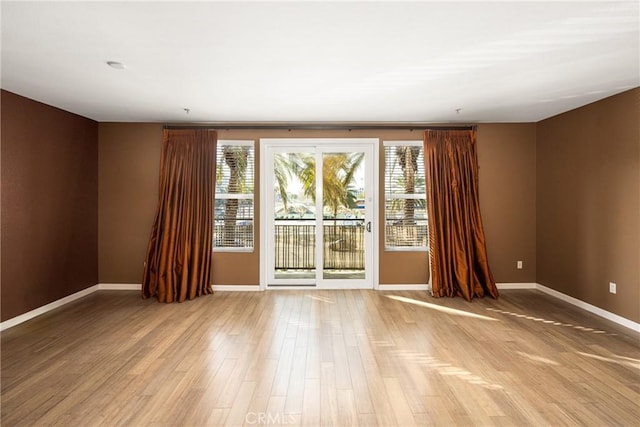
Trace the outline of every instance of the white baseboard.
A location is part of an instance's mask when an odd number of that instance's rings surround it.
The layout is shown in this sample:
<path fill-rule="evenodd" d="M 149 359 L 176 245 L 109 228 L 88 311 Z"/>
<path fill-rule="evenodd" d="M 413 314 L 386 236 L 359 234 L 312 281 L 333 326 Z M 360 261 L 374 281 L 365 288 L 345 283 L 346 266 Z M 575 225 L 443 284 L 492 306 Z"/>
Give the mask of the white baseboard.
<path fill-rule="evenodd" d="M 265 291 L 274 291 L 276 292 L 292 290 L 305 290 L 318 291 L 321 290 L 314 285 L 307 285 L 309 286 L 301 285 L 267 285 Z"/>
<path fill-rule="evenodd" d="M 236 291 L 240 292 L 255 291 L 259 291 L 259 285 L 213 285 L 213 291 Z M 141 291 L 141 284 L 132 284 L 110 283 L 103 283 L 98 285 L 100 290 L 130 290 Z"/>
<path fill-rule="evenodd" d="M 24 322 L 76 300 L 97 291 L 100 285 L 95 285 L 77 292 L 30 311 L 28 312 L 12 318 L 0 323 L 0 332 Z"/>
<path fill-rule="evenodd" d="M 537 289 L 537 283 L 496 283 L 497 288 L 500 290 L 525 289 Z"/>
<path fill-rule="evenodd" d="M 432 287 L 428 284 L 382 284 L 378 286 L 378 290 L 383 291 L 415 290 L 419 291 L 424 290 L 430 291 Z M 498 289 L 537 289 L 537 283 L 497 283 L 496 285 Z"/>
<path fill-rule="evenodd" d="M 432 288 L 427 284 L 379 284 L 377 290 L 382 291 L 428 291 Z"/>
<path fill-rule="evenodd" d="M 540 284 L 536 284 L 536 289 L 540 291 L 592 313 L 611 321 L 640 333 L 640 324 L 631 320 L 607 311 L 598 307 L 550 288 Z"/>
<path fill-rule="evenodd" d="M 140 284 L 134 284 L 114 283 L 101 283 L 97 285 L 99 290 L 124 290 L 141 291 L 142 285 Z"/>
<path fill-rule="evenodd" d="M 535 289 L 573 305 L 640 333 L 640 323 L 625 318 L 540 284 L 536 283 L 498 283 L 497 288 L 504 290 Z M 101 283 L 82 290 L 33 310 L 0 323 L 0 332 L 60 307 L 99 290 L 120 290 L 141 291 L 141 284 Z M 393 285 L 386 284 L 377 286 L 379 291 L 430 291 L 430 286 L 426 284 L 401 284 Z M 260 285 L 213 285 L 213 291 L 228 291 L 247 292 L 260 291 Z"/>
<path fill-rule="evenodd" d="M 260 285 L 213 285 L 213 292 L 220 291 L 226 291 L 247 292 L 260 291 Z"/>

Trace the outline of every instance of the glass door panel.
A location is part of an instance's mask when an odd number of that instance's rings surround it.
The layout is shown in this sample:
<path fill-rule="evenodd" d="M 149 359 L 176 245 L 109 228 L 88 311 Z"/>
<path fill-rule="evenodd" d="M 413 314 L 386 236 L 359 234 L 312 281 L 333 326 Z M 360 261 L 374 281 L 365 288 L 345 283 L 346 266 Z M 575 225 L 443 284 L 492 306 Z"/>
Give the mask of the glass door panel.
<path fill-rule="evenodd" d="M 366 226 L 365 161 L 365 153 L 357 151 L 349 152 L 322 152 L 322 238 L 323 246 L 322 279 L 329 280 L 365 279 L 365 240 Z"/>
<path fill-rule="evenodd" d="M 273 161 L 274 187 L 273 234 L 274 279 L 316 279 L 316 255 L 315 156 L 315 152 L 276 152 Z"/>
<path fill-rule="evenodd" d="M 264 227 L 264 241 L 261 245 L 264 252 L 265 277 L 266 287 L 315 287 L 324 289 L 335 288 L 373 288 L 373 273 L 374 235 L 371 223 L 373 217 L 374 180 L 373 173 L 375 140 L 333 139 L 280 139 L 265 141 L 264 151 L 267 174 L 263 203 Z"/>

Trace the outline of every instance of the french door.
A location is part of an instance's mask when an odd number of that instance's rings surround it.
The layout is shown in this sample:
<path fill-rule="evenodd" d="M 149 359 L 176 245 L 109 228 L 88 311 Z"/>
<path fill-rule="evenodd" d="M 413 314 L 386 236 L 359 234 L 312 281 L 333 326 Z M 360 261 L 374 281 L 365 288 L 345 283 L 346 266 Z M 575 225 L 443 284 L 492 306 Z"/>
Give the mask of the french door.
<path fill-rule="evenodd" d="M 263 179 L 262 213 L 263 237 L 261 245 L 263 257 L 263 283 L 267 288 L 308 287 L 333 289 L 374 288 L 374 244 L 377 240 L 375 222 L 374 170 L 377 139 L 262 139 L 261 144 Z"/>

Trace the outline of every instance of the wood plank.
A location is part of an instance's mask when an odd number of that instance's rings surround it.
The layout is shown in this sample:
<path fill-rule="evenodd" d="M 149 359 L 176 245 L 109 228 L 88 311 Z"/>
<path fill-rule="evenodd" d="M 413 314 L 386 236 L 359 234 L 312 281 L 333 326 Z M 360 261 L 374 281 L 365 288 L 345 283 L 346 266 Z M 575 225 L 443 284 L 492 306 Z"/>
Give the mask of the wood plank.
<path fill-rule="evenodd" d="M 503 291 L 499 300 L 432 299 L 426 292 L 381 292 L 361 290 L 218 293 L 181 304 L 164 304 L 140 299 L 137 292 L 100 291 L 1 333 L 1 425 L 252 425 L 251 415 L 294 426 L 343 425 L 636 425 L 640 417 L 640 335 L 535 290 Z"/>

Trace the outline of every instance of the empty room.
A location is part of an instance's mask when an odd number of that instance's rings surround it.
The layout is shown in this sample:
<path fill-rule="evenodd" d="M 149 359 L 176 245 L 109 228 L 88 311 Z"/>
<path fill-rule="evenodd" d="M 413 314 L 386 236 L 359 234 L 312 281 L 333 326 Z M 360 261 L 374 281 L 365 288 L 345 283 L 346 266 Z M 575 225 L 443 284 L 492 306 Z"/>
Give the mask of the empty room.
<path fill-rule="evenodd" d="M 129 2 L 1 1 L 0 78 L 0 423 L 4 426 L 62 425 L 67 426 L 637 426 L 640 422 L 640 2 L 615 1 L 443 1 Z"/>

